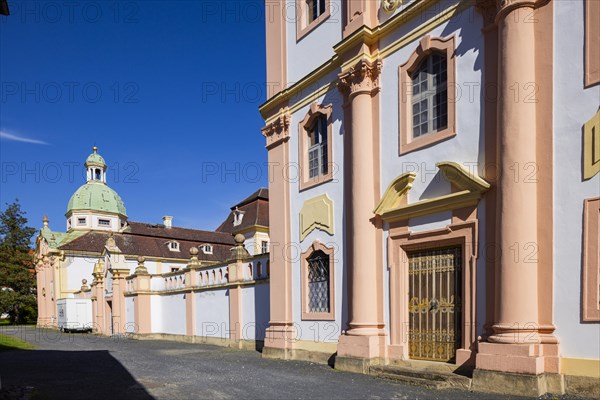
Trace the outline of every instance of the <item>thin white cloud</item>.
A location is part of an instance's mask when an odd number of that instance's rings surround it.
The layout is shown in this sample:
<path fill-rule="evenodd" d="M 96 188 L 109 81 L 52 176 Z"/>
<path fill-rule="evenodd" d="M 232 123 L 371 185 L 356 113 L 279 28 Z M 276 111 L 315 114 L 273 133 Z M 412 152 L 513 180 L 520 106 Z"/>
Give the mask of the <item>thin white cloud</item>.
<path fill-rule="evenodd" d="M 35 144 L 48 145 L 48 143 L 40 140 L 34 139 L 29 138 L 11 133 L 6 132 L 4 131 L 0 131 L 0 139 L 21 142 Z"/>

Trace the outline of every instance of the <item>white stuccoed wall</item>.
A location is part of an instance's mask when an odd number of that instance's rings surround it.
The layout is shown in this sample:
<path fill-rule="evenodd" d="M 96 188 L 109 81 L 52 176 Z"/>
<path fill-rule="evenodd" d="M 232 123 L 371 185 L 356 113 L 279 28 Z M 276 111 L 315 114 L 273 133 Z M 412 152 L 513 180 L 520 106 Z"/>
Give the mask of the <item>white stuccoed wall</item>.
<path fill-rule="evenodd" d="M 229 338 L 229 295 L 227 289 L 214 290 L 199 292 L 195 294 L 196 306 L 196 336 L 206 336 L 216 338 Z"/>
<path fill-rule="evenodd" d="M 242 287 L 241 291 L 242 309 L 242 318 L 241 337 L 245 340 L 264 340 L 266 327 L 268 327 L 270 311 L 270 306 L 269 299 L 270 297 L 268 284 L 260 284 L 256 285 Z"/>
<path fill-rule="evenodd" d="M 158 331 L 156 332 L 162 333 L 182 335 L 186 335 L 186 316 L 185 299 L 182 293 L 165 296 L 152 296 L 152 307 L 151 311 L 153 322 L 160 314 L 160 319 L 157 324 Z M 155 303 L 161 311 L 157 316 L 154 311 L 158 311 L 155 307 Z M 154 332 L 154 322 L 152 325 Z"/>
<path fill-rule="evenodd" d="M 344 291 L 343 282 L 345 270 L 343 252 L 343 242 L 344 210 L 342 173 L 343 161 L 343 136 L 340 131 L 342 124 L 343 112 L 341 107 L 343 100 L 339 91 L 335 89 L 316 99 L 317 104 L 333 104 L 332 119 L 333 123 L 332 132 L 333 180 L 302 192 L 298 191 L 299 185 L 296 178 L 290 184 L 291 213 L 292 269 L 292 298 L 293 320 L 296 325 L 298 339 L 310 341 L 325 341 L 332 342 L 337 340 L 343 328 L 342 307 L 342 296 Z M 301 312 L 300 254 L 308 249 L 316 239 L 328 247 L 335 247 L 335 321 L 301 321 Z M 333 202 L 334 220 L 334 236 L 317 229 L 312 231 L 304 240 L 300 242 L 299 213 L 303 205 L 304 201 L 324 194 L 325 192 Z M 293 114 L 290 129 L 290 163 L 298 166 L 298 125 L 308 112 L 310 106 L 305 106 Z"/>
<path fill-rule="evenodd" d="M 139 329 L 135 324 L 135 314 L 134 303 L 138 300 L 130 296 L 125 298 L 126 311 L 126 315 L 125 324 L 124 328 L 126 332 L 131 333 L 137 333 Z"/>
<path fill-rule="evenodd" d="M 296 8 L 296 0 L 287 0 L 286 4 L 287 49 L 288 57 L 287 61 L 288 73 L 288 81 L 292 84 L 299 81 L 312 71 L 332 57 L 332 47 L 342 39 L 342 32 L 341 23 L 342 19 L 341 8 L 341 0 L 331 0 L 331 15 L 329 18 L 299 41 L 296 41 L 296 16 L 294 11 Z"/>
<path fill-rule="evenodd" d="M 63 267 L 63 273 L 67 272 L 67 277 L 66 282 L 68 286 L 64 289 L 76 291 L 80 289 L 82 285 L 82 279 L 86 279 L 88 282 L 88 286 L 92 283 L 93 279 L 92 272 L 95 264 L 99 258 L 79 256 L 73 256 L 67 255 Z"/>
<path fill-rule="evenodd" d="M 597 111 L 600 101 L 600 86 L 596 85 L 587 89 L 583 88 L 584 32 L 584 1 L 554 1 L 555 48 L 554 57 L 554 256 L 554 317 L 562 355 L 566 357 L 600 358 L 599 325 L 593 323 L 581 324 L 582 219 L 583 211 L 583 199 L 600 196 L 600 176 L 598 175 L 583 183 L 581 174 L 582 146 L 582 127 Z"/>

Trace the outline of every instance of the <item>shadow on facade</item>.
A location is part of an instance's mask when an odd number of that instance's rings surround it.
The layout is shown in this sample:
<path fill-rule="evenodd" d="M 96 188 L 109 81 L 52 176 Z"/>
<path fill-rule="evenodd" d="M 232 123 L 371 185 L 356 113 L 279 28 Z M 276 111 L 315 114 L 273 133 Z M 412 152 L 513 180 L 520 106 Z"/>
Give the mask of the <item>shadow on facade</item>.
<path fill-rule="evenodd" d="M 0 353 L 0 376 L 1 382 L 0 399 L 11 398 L 11 393 L 15 393 L 27 387 L 31 388 L 32 398 L 49 399 L 98 399 L 121 398 L 145 400 L 154 399 L 138 381 L 129 373 L 125 367 L 105 350 L 99 351 L 56 351 L 36 350 L 34 351 L 9 351 Z"/>

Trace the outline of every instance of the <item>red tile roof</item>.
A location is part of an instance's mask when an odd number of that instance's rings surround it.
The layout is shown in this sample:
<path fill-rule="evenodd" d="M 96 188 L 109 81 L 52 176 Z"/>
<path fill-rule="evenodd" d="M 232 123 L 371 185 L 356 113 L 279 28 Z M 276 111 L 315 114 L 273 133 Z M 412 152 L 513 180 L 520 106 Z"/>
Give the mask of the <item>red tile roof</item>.
<path fill-rule="evenodd" d="M 261 188 L 245 199 L 231 208 L 232 211 L 229 214 L 227 218 L 215 231 L 219 232 L 232 234 L 253 226 L 269 226 L 269 210 L 268 189 L 264 188 Z M 244 213 L 241 224 L 234 226 L 234 212 L 236 208 L 240 211 Z"/>

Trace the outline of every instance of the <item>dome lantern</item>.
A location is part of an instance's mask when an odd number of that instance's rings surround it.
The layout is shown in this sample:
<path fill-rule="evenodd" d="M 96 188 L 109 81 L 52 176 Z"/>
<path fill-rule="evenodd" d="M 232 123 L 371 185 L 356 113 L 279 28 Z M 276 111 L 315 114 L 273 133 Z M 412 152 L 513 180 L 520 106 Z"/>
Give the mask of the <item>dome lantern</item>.
<path fill-rule="evenodd" d="M 106 164 L 102 156 L 97 153 L 98 148 L 95 145 L 93 148 L 93 153 L 89 155 L 86 160 L 85 165 L 87 172 L 87 182 L 94 181 L 104 183 L 106 183 Z"/>

